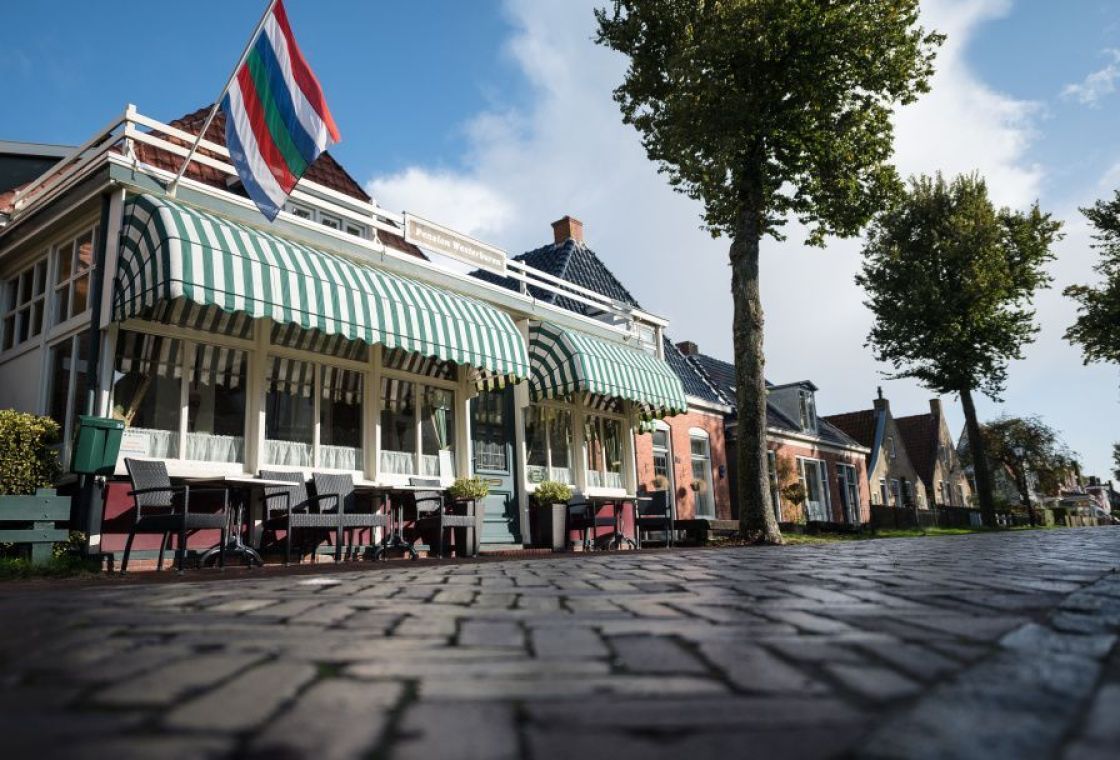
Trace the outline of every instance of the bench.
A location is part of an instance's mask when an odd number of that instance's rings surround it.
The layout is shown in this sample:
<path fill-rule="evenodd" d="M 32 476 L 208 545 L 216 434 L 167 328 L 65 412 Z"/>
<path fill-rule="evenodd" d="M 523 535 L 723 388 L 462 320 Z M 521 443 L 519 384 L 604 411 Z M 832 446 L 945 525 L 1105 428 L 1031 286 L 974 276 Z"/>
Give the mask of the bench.
<path fill-rule="evenodd" d="M 688 540 L 702 545 L 707 543 L 712 535 L 730 535 L 736 533 L 739 529 L 739 521 L 731 520 L 722 520 L 710 518 L 693 518 L 695 519 L 675 520 L 675 529 L 684 532 Z"/>
<path fill-rule="evenodd" d="M 55 528 L 56 522 L 67 522 L 70 518 L 70 498 L 60 497 L 52 489 L 39 489 L 35 495 L 0 496 L 0 543 L 31 544 L 31 562 L 37 566 L 49 562 L 53 552 L 53 544 L 68 540 L 68 530 Z"/>

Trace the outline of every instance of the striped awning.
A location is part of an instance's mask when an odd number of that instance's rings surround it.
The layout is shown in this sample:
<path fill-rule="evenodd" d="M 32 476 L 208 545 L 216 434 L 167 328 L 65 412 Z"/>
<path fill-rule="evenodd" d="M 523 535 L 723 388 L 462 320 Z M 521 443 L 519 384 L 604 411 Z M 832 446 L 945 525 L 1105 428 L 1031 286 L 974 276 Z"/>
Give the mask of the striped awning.
<path fill-rule="evenodd" d="M 587 392 L 590 399 L 620 399 L 634 402 L 639 408 L 641 417 L 647 419 L 678 414 L 688 409 L 681 381 L 664 361 L 649 353 L 542 322 L 531 322 L 529 330 L 529 350 L 531 369 L 530 393 L 534 400 L 568 396 L 577 392 Z"/>
<path fill-rule="evenodd" d="M 473 367 L 479 384 L 494 385 L 529 377 L 527 352 L 520 333 L 508 315 L 489 305 L 380 270 L 258 230 L 168 199 L 138 194 L 127 201 L 115 289 L 114 311 L 116 320 L 197 313 L 194 309 L 169 309 L 166 304 L 182 301 L 256 318 L 269 317 L 279 324 L 291 324 L 310 330 Z"/>

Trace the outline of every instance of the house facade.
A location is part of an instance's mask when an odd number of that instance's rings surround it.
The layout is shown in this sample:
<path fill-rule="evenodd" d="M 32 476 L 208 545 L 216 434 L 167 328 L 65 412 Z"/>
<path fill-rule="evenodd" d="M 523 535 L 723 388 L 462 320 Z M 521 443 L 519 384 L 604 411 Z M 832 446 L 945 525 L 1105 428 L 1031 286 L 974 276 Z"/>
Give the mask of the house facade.
<path fill-rule="evenodd" d="M 971 505 L 973 491 L 963 464 L 949 430 L 940 399 L 930 399 L 928 413 L 896 418 L 896 422 L 911 460 L 924 485 L 926 503 L 932 506 L 966 507 Z"/>
<path fill-rule="evenodd" d="M 200 129 L 207 109 L 167 124 L 128 108 L 110 125 L 60 161 L 50 172 L 6 194 L 0 220 L 0 406 L 53 416 L 64 427 L 64 465 L 82 413 L 116 418 L 126 425 L 116 473 L 95 489 L 102 496 L 80 520 L 93 552 L 117 553 L 132 518 L 123 457 L 163 460 L 172 477 L 219 478 L 268 470 L 345 472 L 369 488 L 407 486 L 413 478 L 484 477 L 492 487 L 485 505 L 484 546 L 519 546 L 528 540 L 528 503 L 536 481 L 561 479 L 600 499 L 627 500 L 638 491 L 634 432 L 687 409 L 684 389 L 664 358 L 663 319 L 498 254 L 485 263 L 516 284 L 513 289 L 472 277 L 439 257 L 472 255 L 484 245 L 440 227 L 463 244 L 453 249 L 414 245 L 424 221 L 379 207 L 326 152 L 308 170 L 275 222 L 267 223 L 246 195 L 230 163 L 219 113 L 173 196 L 166 189 Z M 160 536 L 140 536 L 133 556 L 155 555 Z M 192 551 L 214 544 L 216 534 L 192 538 Z M 561 298 L 587 307 L 581 313 L 557 304 Z"/>
<path fill-rule="evenodd" d="M 817 387 L 809 380 L 777 386 L 768 383 L 767 418 L 767 437 L 772 503 L 779 523 L 817 522 L 857 525 L 870 520 L 866 464 L 868 449 L 818 415 L 816 401 Z M 733 365 L 701 352 L 694 342 L 677 344 L 693 369 L 720 394 L 731 411 L 724 418 L 728 478 L 734 516 L 738 518 L 739 508 L 735 502 L 737 417 L 735 413 L 735 374 Z M 790 500 L 788 486 L 798 484 L 804 497 L 801 501 Z"/>
<path fill-rule="evenodd" d="M 879 506 L 927 508 L 929 504 L 924 483 L 909 454 L 903 434 L 892 414 L 889 400 L 884 397 L 880 389 L 871 409 L 827 416 L 826 420 L 868 449 L 867 466 L 870 494 L 870 504 Z"/>

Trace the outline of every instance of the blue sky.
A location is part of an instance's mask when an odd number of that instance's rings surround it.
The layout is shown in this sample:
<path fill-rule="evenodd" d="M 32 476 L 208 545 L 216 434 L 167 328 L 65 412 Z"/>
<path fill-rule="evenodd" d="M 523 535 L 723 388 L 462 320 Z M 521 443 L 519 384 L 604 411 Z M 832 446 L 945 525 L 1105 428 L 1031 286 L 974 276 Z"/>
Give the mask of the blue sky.
<path fill-rule="evenodd" d="M 591 8 L 604 0 L 413 0 L 407 3 L 288 0 L 289 16 L 306 55 L 322 81 L 344 139 L 333 153 L 387 207 L 421 212 L 518 253 L 550 238 L 548 223 L 567 212 L 584 219 L 590 243 L 648 309 L 671 318 L 673 338 L 694 340 L 708 353 L 731 359 L 725 241 L 714 241 L 698 230 L 696 204 L 669 191 L 641 151 L 635 133 L 621 125 L 609 92 L 624 71 L 621 59 L 591 44 Z M 1120 186 L 1120 6 L 1107 0 L 926 0 L 923 22 L 949 34 L 931 95 L 898 116 L 897 162 L 904 173 L 982 171 L 999 202 L 1021 207 L 1035 199 L 1069 224 L 1053 270 L 1056 288 L 1037 300 L 1043 331 L 1024 362 L 1014 364 L 1003 404 L 982 400 L 981 415 L 1039 413 L 1062 431 L 1093 472 L 1105 473 L 1113 441 L 1120 440 L 1120 374 L 1115 367 L 1082 367 L 1079 354 L 1060 339 L 1073 314 L 1059 289 L 1091 277 L 1088 233 L 1076 210 Z M 264 3 L 254 0 L 200 1 L 181 5 L 71 2 L 39 1 L 6 7 L 0 31 L 0 70 L 5 71 L 0 139 L 71 143 L 81 142 L 130 101 L 154 118 L 171 119 L 215 98 Z M 764 302 L 767 312 L 768 374 L 776 383 L 810 377 L 822 387 L 819 404 L 827 414 L 869 406 L 877 385 L 883 385 L 897 415 L 924 411 L 929 393 L 910 382 L 886 380 L 862 345 L 871 320 L 851 279 L 859 263 L 859 241 L 834 241 L 825 252 L 801 248 L 795 232 L 790 242 L 764 245 Z M 959 405 L 947 398 L 954 434 L 961 428 Z"/>

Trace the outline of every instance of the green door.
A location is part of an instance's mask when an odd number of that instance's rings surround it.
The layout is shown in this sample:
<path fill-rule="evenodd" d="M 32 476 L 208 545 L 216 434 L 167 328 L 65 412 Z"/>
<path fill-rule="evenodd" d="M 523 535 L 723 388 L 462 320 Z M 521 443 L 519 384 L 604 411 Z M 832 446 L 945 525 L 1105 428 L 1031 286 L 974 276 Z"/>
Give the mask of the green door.
<path fill-rule="evenodd" d="M 482 545 L 522 545 L 516 476 L 517 468 L 514 453 L 513 387 L 499 391 L 483 392 L 471 401 L 471 426 L 473 473 L 489 482 L 490 490 L 485 503 L 485 514 L 482 535 Z"/>

